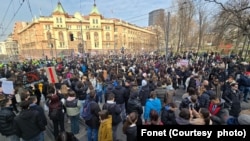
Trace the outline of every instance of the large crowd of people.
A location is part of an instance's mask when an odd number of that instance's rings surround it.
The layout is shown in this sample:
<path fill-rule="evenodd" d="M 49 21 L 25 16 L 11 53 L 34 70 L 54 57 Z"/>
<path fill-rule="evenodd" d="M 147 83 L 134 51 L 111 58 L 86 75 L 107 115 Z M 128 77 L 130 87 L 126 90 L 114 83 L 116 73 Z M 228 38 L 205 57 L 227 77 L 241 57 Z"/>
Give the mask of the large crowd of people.
<path fill-rule="evenodd" d="M 7 64 L 0 64 L 0 78 L 1 84 L 5 81 L 12 81 L 14 85 L 14 89 L 12 93 L 4 93 L 2 85 L 0 89 L 0 132 L 10 141 L 44 141 L 44 132 L 49 121 L 52 122 L 54 139 L 58 141 L 77 141 L 81 128 L 79 121 L 83 120 L 86 126 L 87 136 L 88 141 L 115 141 L 119 140 L 117 133 L 120 129 L 126 136 L 127 141 L 136 141 L 137 131 L 137 126 L 142 125 L 250 125 L 250 109 L 242 109 L 241 104 L 250 102 L 250 62 L 243 62 L 239 56 L 233 55 L 222 57 L 219 53 L 207 52 L 199 55 L 190 51 L 177 54 L 170 53 L 168 57 L 150 54 L 132 55 L 112 56 L 102 55 L 84 58 L 79 57 L 48 60 L 28 60 L 21 62 L 10 62 Z M 57 75 L 58 81 L 52 84 L 45 71 L 46 67 L 54 67 Z M 34 80 L 25 74 L 30 72 L 34 72 L 40 80 L 32 81 Z M 70 123 L 70 131 L 65 131 L 65 120 Z M 181 95 L 181 102 L 177 104 L 176 99 L 176 95 Z M 182 89 L 183 93 L 177 93 L 177 89 Z M 118 124 L 122 124 L 122 129 L 118 128 Z"/>

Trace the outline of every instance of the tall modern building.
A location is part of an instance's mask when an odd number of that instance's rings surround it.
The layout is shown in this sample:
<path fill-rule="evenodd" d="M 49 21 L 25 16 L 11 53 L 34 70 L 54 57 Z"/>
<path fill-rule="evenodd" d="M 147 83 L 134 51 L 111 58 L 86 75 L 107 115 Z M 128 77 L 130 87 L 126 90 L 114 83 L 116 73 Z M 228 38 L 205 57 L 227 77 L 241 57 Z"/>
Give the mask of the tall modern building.
<path fill-rule="evenodd" d="M 102 14 L 99 11 L 95 3 L 94 4 L 91 11 L 88 15 L 83 15 L 78 12 L 72 15 L 67 13 L 60 2 L 59 2 L 50 16 L 41 16 L 32 20 L 32 22 L 16 22 L 13 33 L 13 38 L 18 44 L 19 49 L 18 50 L 20 55 L 24 58 L 42 58 L 46 56 L 51 57 L 58 57 L 64 55 L 69 55 L 73 52 L 105 54 L 113 52 L 118 53 L 122 47 L 125 49 L 125 53 L 139 53 L 142 51 L 151 51 L 156 49 L 155 37 L 155 33 L 149 29 L 140 27 L 115 18 L 104 18 Z"/>
<path fill-rule="evenodd" d="M 161 20 L 165 20 L 163 19 L 165 14 L 165 10 L 163 9 L 156 9 L 158 10 L 151 11 L 149 14 L 149 19 L 148 24 L 149 26 L 158 25 Z"/>

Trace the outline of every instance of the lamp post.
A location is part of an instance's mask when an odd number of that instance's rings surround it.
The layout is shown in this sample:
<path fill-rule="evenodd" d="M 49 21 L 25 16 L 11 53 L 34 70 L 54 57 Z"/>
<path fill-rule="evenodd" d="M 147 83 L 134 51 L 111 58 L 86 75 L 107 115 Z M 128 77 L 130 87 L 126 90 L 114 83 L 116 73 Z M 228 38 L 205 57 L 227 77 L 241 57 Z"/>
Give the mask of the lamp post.
<path fill-rule="evenodd" d="M 84 46 L 83 33 L 82 24 L 83 26 L 82 21 L 82 20 L 78 18 L 74 17 L 72 18 L 74 18 L 78 20 L 79 20 L 79 21 L 81 24 L 80 33 L 81 31 L 81 52 L 84 58 L 85 54 Z"/>

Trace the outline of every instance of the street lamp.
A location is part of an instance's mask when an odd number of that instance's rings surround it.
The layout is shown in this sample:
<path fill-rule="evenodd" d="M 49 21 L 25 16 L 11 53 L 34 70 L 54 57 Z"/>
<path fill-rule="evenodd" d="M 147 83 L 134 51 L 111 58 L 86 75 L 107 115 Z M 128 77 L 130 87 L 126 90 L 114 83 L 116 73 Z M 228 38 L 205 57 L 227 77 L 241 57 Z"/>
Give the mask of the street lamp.
<path fill-rule="evenodd" d="M 83 35 L 83 31 L 82 27 L 83 23 L 82 25 L 82 20 L 78 18 L 74 17 L 72 17 L 80 21 L 81 25 L 81 29 L 80 27 L 81 33 L 81 51 L 84 58 L 85 55 L 84 44 Z"/>

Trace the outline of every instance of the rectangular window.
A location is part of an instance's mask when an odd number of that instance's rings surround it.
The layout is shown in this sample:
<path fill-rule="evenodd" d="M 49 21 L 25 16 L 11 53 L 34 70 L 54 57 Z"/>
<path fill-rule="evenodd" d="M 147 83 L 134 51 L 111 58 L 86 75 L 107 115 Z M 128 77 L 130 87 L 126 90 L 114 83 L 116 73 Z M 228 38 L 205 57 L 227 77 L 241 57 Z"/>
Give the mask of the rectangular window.
<path fill-rule="evenodd" d="M 93 24 L 95 24 L 95 19 L 92 20 Z"/>
<path fill-rule="evenodd" d="M 90 35 L 88 33 L 86 38 L 88 39 L 86 40 L 90 40 Z"/>
<path fill-rule="evenodd" d="M 99 42 L 95 42 L 95 48 L 98 48 L 99 46 Z"/>
<path fill-rule="evenodd" d="M 67 25 L 67 28 L 70 29 L 71 29 L 71 25 Z"/>
<path fill-rule="evenodd" d="M 63 48 L 64 46 L 64 42 L 60 42 L 60 48 Z"/>
<path fill-rule="evenodd" d="M 98 19 L 96 19 L 96 24 L 98 24 Z"/>
<path fill-rule="evenodd" d="M 108 43 L 110 42 L 106 43 L 106 48 L 109 48 L 110 47 L 110 43 Z"/>
<path fill-rule="evenodd" d="M 107 30 L 110 30 L 110 26 L 105 26 L 106 31 Z"/>

